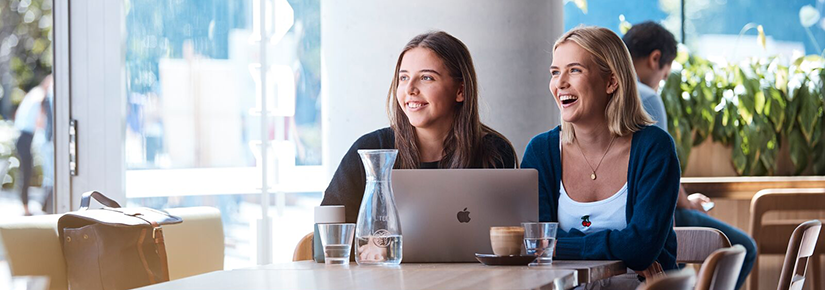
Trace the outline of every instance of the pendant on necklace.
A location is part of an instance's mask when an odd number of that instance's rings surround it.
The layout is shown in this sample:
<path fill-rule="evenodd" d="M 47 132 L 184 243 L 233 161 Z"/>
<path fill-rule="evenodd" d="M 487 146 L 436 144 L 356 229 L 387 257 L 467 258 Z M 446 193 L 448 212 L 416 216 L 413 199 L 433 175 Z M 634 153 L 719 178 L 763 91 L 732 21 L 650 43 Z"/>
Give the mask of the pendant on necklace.
<path fill-rule="evenodd" d="M 590 176 L 591 179 L 594 180 L 596 179 L 596 177 L 595 173 L 592 173 Z"/>

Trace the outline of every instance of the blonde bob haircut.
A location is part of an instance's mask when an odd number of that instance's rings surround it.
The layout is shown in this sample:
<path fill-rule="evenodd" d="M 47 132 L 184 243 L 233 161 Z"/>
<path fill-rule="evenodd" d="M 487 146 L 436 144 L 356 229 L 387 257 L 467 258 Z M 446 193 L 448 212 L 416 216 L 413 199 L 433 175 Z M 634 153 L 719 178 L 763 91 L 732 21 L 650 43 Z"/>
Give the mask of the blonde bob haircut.
<path fill-rule="evenodd" d="M 559 38 L 554 45 L 554 53 L 558 46 L 569 41 L 575 43 L 588 52 L 592 57 L 593 62 L 606 76 L 614 75 L 617 80 L 618 88 L 608 96 L 609 100 L 605 109 L 605 114 L 609 131 L 613 134 L 619 136 L 625 136 L 639 130 L 644 126 L 655 123 L 643 108 L 637 88 L 637 78 L 630 54 L 621 38 L 609 29 L 593 26 L 586 27 L 580 26 L 569 31 Z M 561 135 L 562 141 L 569 144 L 575 140 L 575 133 L 573 125 L 561 119 Z"/>

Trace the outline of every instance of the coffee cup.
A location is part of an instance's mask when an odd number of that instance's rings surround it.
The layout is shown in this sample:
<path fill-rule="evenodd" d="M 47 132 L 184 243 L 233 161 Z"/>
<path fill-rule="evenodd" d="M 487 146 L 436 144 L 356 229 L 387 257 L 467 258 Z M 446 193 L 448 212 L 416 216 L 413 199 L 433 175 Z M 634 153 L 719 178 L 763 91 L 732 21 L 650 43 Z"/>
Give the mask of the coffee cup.
<path fill-rule="evenodd" d="M 523 246 L 524 232 L 524 227 L 490 227 L 490 237 L 492 249 L 494 254 L 500 256 L 519 255 Z"/>

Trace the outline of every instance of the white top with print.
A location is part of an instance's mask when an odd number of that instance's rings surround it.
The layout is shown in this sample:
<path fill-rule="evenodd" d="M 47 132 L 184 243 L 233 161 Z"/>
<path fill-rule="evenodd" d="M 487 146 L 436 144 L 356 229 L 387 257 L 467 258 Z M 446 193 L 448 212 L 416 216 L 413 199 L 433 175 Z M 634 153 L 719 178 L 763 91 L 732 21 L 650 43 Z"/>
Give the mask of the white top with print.
<path fill-rule="evenodd" d="M 627 183 L 617 192 L 609 198 L 593 202 L 578 202 L 571 199 L 565 189 L 562 182 L 560 182 L 560 195 L 558 209 L 558 215 L 559 225 L 561 229 L 568 232 L 572 229 L 576 229 L 586 234 L 606 230 L 620 230 L 627 227 L 626 213 L 627 195 Z"/>

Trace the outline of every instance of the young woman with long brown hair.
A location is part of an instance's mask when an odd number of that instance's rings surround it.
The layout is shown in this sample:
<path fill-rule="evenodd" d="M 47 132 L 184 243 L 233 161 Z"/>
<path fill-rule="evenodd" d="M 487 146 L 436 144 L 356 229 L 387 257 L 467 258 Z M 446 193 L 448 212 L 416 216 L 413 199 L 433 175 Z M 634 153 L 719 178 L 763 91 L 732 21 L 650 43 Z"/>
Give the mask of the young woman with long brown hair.
<path fill-rule="evenodd" d="M 390 127 L 377 130 L 362 136 L 353 144 L 343 158 L 325 194 L 322 205 L 345 205 L 346 222 L 355 222 L 363 195 L 366 176 L 357 149 L 398 149 L 398 156 L 393 168 L 400 169 L 433 168 L 515 168 L 517 163 L 515 152 L 510 142 L 501 134 L 480 122 L 478 110 L 478 83 L 473 63 L 468 49 L 460 40 L 443 31 L 438 31 L 417 35 L 406 45 L 398 58 L 396 68 L 387 98 L 387 109 L 390 121 Z"/>

